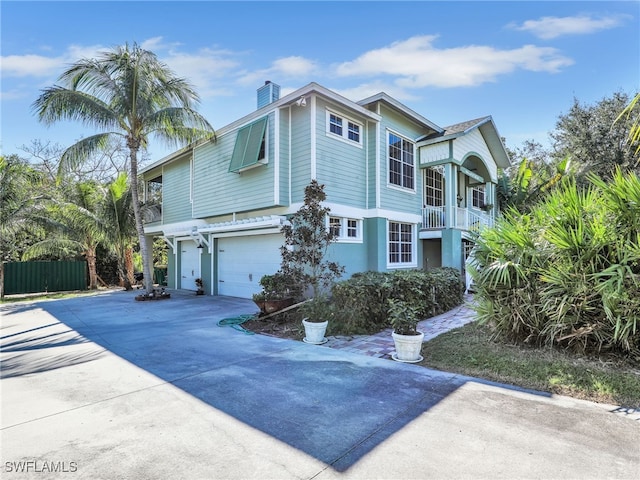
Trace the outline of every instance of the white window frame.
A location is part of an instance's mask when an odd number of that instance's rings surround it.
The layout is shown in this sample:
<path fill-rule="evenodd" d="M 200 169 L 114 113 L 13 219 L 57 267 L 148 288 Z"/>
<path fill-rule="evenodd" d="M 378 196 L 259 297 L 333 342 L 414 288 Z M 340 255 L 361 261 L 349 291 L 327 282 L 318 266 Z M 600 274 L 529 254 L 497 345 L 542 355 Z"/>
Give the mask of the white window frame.
<path fill-rule="evenodd" d="M 347 217 L 341 217 L 332 215 L 328 217 L 327 224 L 327 228 L 332 229 L 330 228 L 338 226 L 338 233 L 335 238 L 335 241 L 339 243 L 362 243 L 362 219 Z M 350 229 L 354 228 L 349 226 L 350 221 L 355 223 L 355 236 L 349 236 Z"/>
<path fill-rule="evenodd" d="M 327 108 L 326 113 L 326 135 L 352 145 L 362 148 L 363 144 L 363 135 L 364 125 L 360 122 L 331 110 Z M 331 126 L 337 123 L 331 121 L 331 116 L 335 117 L 341 121 L 341 134 L 336 133 L 331 131 Z M 358 128 L 358 141 L 349 138 L 352 126 Z"/>
<path fill-rule="evenodd" d="M 387 268 L 413 268 L 417 267 L 417 225 L 413 223 L 391 220 L 387 220 Z M 392 242 L 391 237 L 392 224 L 397 224 L 402 230 L 402 226 L 409 226 L 411 230 L 410 234 L 411 238 L 410 243 L 410 253 L 411 257 L 410 261 L 402 262 L 402 245 L 407 243 L 403 241 L 401 237 L 398 241 L 399 249 L 398 254 L 400 258 L 398 262 L 393 262 L 391 259 L 391 255 L 392 251 L 391 246 Z"/>
<path fill-rule="evenodd" d="M 483 183 L 482 185 L 477 185 L 470 188 L 471 206 L 476 209 L 482 209 L 486 203 L 486 187 Z M 478 192 L 478 196 L 482 198 L 481 202 L 476 202 L 476 192 Z"/>
<path fill-rule="evenodd" d="M 386 148 L 387 170 L 387 185 L 392 188 L 414 193 L 416 192 L 416 174 L 417 170 L 416 163 L 416 146 L 415 142 L 396 132 L 388 129 L 386 137 Z M 399 138 L 403 141 L 410 143 L 412 147 L 411 156 L 412 154 L 412 183 L 411 187 L 404 186 L 403 173 L 400 173 L 401 184 L 391 182 L 391 156 L 389 150 L 391 137 L 392 135 Z M 400 160 L 399 159 L 401 167 L 409 163 L 404 160 L 404 154 Z M 398 161 L 396 158 L 394 161 Z"/>
<path fill-rule="evenodd" d="M 445 204 L 445 179 L 443 170 L 441 166 L 437 166 L 435 167 L 428 167 L 424 169 L 424 203 L 426 206 L 439 207 L 443 207 Z M 433 199 L 438 205 L 429 204 L 429 199 Z M 434 176 L 439 174 L 439 179 Z M 439 180 L 440 185 L 437 184 Z"/>

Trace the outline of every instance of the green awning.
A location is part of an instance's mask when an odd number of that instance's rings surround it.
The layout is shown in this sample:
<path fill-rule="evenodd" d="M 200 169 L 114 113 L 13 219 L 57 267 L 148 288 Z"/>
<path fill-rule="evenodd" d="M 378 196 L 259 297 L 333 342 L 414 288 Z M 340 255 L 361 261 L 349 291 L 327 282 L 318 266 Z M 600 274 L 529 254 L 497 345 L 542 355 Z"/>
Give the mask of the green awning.
<path fill-rule="evenodd" d="M 229 172 L 238 172 L 246 168 L 258 163 L 260 155 L 261 146 L 264 140 L 267 121 L 267 116 L 259 120 L 239 129 L 236 140 L 229 168 Z"/>

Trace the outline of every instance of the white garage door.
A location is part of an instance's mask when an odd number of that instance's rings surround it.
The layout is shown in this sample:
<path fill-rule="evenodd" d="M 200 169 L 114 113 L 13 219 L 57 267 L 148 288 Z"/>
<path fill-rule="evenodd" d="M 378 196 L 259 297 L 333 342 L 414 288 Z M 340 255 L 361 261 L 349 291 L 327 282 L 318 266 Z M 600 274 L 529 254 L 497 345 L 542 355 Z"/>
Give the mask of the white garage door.
<path fill-rule="evenodd" d="M 279 269 L 281 260 L 280 248 L 284 241 L 282 234 L 269 234 L 238 237 L 219 238 L 218 243 L 218 294 L 221 295 L 245 298 L 251 298 L 253 294 L 261 290 L 259 282 L 263 275 L 275 273 Z"/>

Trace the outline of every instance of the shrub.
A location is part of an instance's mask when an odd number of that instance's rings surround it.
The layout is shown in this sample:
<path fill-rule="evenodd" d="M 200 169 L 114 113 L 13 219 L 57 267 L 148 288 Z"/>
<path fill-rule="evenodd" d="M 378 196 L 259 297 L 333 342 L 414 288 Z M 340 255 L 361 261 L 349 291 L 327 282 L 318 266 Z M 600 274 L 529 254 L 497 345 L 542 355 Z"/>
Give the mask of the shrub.
<path fill-rule="evenodd" d="M 387 273 L 375 272 L 366 272 L 355 274 L 349 279 L 335 284 L 332 290 L 333 298 L 336 308 L 336 321 L 340 326 L 340 330 L 345 334 L 378 332 L 390 326 L 389 315 L 389 300 L 399 300 L 415 308 L 418 318 L 424 319 L 447 311 L 462 302 L 464 290 L 460 272 L 452 268 L 440 268 L 427 271 L 419 270 L 399 270 Z"/>
<path fill-rule="evenodd" d="M 493 324 L 499 333 L 522 342 L 570 347 L 582 350 L 612 350 L 626 355 L 640 355 L 640 217 L 640 179 L 634 174 L 624 175 L 618 171 L 609 183 L 592 176 L 589 188 L 579 188 L 573 181 L 566 181 L 532 209 L 528 216 L 509 211 L 493 228 L 483 231 L 477 239 L 474 255 L 476 264 L 472 272 L 475 286 L 479 321 Z"/>

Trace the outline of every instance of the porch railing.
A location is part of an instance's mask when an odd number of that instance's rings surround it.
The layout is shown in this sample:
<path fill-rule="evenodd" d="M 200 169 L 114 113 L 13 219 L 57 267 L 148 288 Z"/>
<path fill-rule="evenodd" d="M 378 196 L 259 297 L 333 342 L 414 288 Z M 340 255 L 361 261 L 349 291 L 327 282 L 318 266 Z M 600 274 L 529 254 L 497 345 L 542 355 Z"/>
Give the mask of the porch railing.
<path fill-rule="evenodd" d="M 494 218 L 488 214 L 465 208 L 458 207 L 450 209 L 443 207 L 436 207 L 428 206 L 422 209 L 422 229 L 427 230 L 435 230 L 447 228 L 447 210 L 453 215 L 453 221 L 449 223 L 455 228 L 462 230 L 474 231 L 486 226 L 492 226 Z"/>

